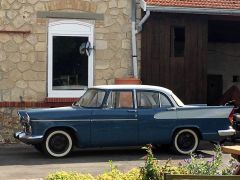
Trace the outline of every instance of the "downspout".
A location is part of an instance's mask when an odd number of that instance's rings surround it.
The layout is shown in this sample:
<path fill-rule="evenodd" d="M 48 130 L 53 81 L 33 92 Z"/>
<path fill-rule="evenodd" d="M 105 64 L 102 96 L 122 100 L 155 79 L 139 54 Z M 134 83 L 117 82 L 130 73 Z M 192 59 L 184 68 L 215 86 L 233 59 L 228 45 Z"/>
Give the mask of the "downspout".
<path fill-rule="evenodd" d="M 134 78 L 138 78 L 138 72 L 137 55 L 137 48 L 136 35 L 140 32 L 141 32 L 143 24 L 144 24 L 149 17 L 150 16 L 150 12 L 151 11 L 147 10 L 145 15 L 141 20 L 137 26 L 136 28 L 136 0 L 132 0 L 132 14 L 131 18 L 132 22 L 132 67 Z"/>
<path fill-rule="evenodd" d="M 134 78 L 138 79 L 138 72 L 137 57 L 137 53 L 136 36 L 136 0 L 132 0 L 132 13 L 131 17 L 132 25 L 132 69 Z"/>
<path fill-rule="evenodd" d="M 137 32 L 135 33 L 138 33 L 142 31 L 142 27 L 145 22 L 146 22 L 150 15 L 150 11 L 148 10 L 147 10 L 145 15 L 139 23 L 137 28 Z"/>

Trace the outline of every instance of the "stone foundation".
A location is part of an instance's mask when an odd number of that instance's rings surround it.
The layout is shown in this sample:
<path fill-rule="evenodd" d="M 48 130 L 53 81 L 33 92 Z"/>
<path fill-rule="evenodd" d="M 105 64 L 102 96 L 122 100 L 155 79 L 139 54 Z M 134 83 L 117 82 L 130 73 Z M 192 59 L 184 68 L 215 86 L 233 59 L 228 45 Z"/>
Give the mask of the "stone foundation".
<path fill-rule="evenodd" d="M 11 108 L 7 107 L 9 108 L 0 108 L 0 116 L 1 120 L 0 123 L 0 143 L 12 143 L 17 141 L 13 138 L 13 133 L 20 129 L 21 127 L 18 120 L 17 112 L 18 108 Z"/>

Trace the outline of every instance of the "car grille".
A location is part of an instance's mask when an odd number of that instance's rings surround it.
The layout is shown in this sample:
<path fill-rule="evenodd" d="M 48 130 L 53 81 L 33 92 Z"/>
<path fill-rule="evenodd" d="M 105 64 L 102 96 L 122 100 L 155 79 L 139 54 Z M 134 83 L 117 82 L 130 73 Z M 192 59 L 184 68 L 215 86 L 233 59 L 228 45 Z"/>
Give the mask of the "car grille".
<path fill-rule="evenodd" d="M 23 123 L 22 124 L 22 128 L 23 132 L 25 132 L 27 134 L 31 134 L 31 126 L 29 124 Z"/>
<path fill-rule="evenodd" d="M 25 119 L 27 118 L 25 116 L 25 118 L 21 115 L 18 113 L 18 117 L 22 127 L 22 131 L 26 133 L 27 134 L 31 134 L 31 130 L 32 132 L 31 128 L 30 121 Z"/>
<path fill-rule="evenodd" d="M 25 132 L 27 134 L 31 134 L 31 130 L 32 132 L 31 127 L 29 124 L 24 124 L 23 126 L 22 124 L 23 132 Z"/>

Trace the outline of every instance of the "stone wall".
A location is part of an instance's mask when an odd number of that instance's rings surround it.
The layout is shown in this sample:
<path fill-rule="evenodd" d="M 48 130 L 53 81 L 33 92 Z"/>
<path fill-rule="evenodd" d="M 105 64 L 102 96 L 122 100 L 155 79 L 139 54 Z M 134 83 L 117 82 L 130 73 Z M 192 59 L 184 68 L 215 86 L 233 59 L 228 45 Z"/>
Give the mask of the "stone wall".
<path fill-rule="evenodd" d="M 0 10 L 0 88 L 0 101 L 42 101 L 47 95 L 47 27 L 49 19 L 37 19 L 37 11 L 48 11 L 86 12 L 99 13 L 104 14 L 104 21 L 95 21 L 95 38 L 94 40 L 96 48 L 95 55 L 95 84 L 112 84 L 115 78 L 128 76 L 131 68 L 131 21 L 130 17 L 131 11 L 131 1 L 125 0 L 106 0 L 102 1 L 96 0 L 2 0 Z"/>
<path fill-rule="evenodd" d="M 47 27 L 50 19 L 37 17 L 37 13 L 40 11 L 53 12 L 83 12 L 104 14 L 104 20 L 94 20 L 95 27 L 94 42 L 95 47 L 94 64 L 95 85 L 106 84 L 113 84 L 115 78 L 126 77 L 131 73 L 131 0 L 1 0 L 0 3 L 0 102 L 36 102 L 43 101 L 47 96 L 47 35 L 48 31 Z M 2 107 L 0 113 L 0 142 L 7 142 L 12 141 L 12 133 L 18 126 L 16 120 L 18 108 L 10 107 Z M 138 35 L 138 47 L 140 47 L 140 35 Z M 140 9 L 138 9 L 138 17 L 140 17 Z M 140 49 L 137 51 L 140 53 Z"/>
<path fill-rule="evenodd" d="M 21 128 L 18 120 L 17 112 L 18 108 L 0 108 L 0 144 L 3 143 L 5 143 L 16 142 L 14 138 L 13 137 L 13 133 L 20 129 Z"/>

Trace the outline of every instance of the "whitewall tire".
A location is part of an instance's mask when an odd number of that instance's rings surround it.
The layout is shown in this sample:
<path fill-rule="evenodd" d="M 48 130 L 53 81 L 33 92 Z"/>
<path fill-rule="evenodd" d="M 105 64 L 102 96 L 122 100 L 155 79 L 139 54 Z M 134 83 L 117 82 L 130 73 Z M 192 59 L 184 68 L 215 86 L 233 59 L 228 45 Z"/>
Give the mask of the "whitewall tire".
<path fill-rule="evenodd" d="M 174 134 L 172 142 L 172 147 L 175 152 L 181 154 L 189 154 L 193 152 L 197 149 L 199 142 L 199 138 L 197 134 L 194 130 L 190 129 L 181 129 Z"/>
<path fill-rule="evenodd" d="M 46 154 L 51 156 L 54 157 L 58 158 L 66 156 L 71 152 L 73 145 L 73 143 L 71 135 L 65 131 L 61 130 L 54 130 L 56 131 L 51 131 L 46 137 L 44 143 L 44 150 Z"/>

